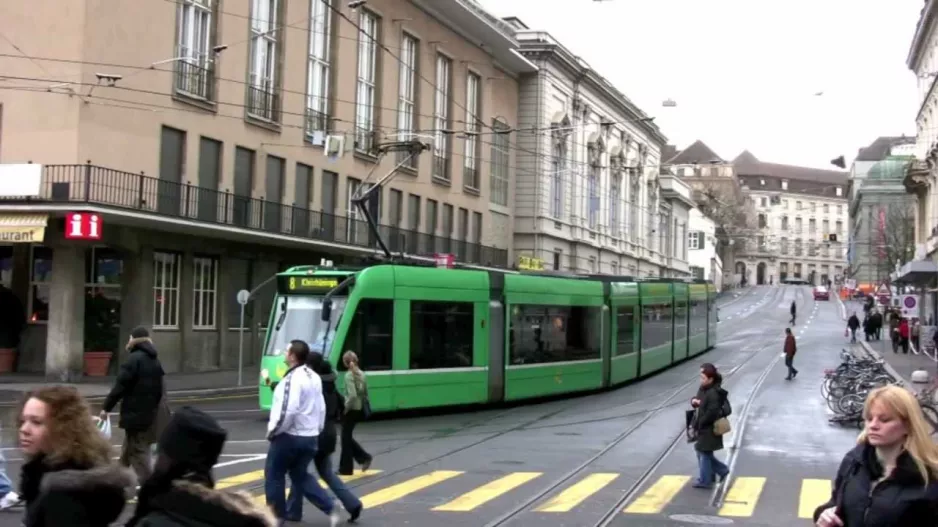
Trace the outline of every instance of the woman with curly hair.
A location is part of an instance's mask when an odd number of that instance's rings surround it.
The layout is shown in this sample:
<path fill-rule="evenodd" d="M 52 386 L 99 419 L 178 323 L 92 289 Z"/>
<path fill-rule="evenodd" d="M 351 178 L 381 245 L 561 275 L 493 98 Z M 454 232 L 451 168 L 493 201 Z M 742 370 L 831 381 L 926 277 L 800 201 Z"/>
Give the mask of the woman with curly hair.
<path fill-rule="evenodd" d="M 27 461 L 21 468 L 20 496 L 26 503 L 25 527 L 106 527 L 119 517 L 128 498 L 132 496 L 137 482 L 133 472 L 111 462 L 110 445 L 102 436 L 93 422 L 89 407 L 75 388 L 56 386 L 40 389 L 28 395 L 19 414 L 19 443 Z"/>

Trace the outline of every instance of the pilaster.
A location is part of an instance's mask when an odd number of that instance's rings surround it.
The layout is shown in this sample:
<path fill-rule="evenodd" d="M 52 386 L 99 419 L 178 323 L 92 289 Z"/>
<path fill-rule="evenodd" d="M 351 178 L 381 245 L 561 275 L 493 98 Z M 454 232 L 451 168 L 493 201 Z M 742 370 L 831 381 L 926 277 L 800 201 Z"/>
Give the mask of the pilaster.
<path fill-rule="evenodd" d="M 74 382 L 82 377 L 83 370 L 85 301 L 84 289 L 85 247 L 75 244 L 54 247 L 50 289 L 49 316 L 47 335 L 45 373 L 46 379 L 55 382 Z"/>

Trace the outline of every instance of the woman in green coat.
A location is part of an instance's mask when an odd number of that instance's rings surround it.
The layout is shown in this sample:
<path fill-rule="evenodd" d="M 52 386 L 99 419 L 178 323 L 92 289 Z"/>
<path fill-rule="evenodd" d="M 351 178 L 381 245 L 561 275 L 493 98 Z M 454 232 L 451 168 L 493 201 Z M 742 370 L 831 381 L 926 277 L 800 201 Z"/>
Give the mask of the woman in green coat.
<path fill-rule="evenodd" d="M 370 404 L 368 397 L 367 381 L 364 372 L 360 369 L 357 355 L 351 351 L 346 351 L 343 355 L 342 360 L 347 370 L 344 381 L 346 393 L 345 410 L 342 420 L 341 437 L 341 451 L 338 474 L 343 475 L 353 475 L 354 461 L 360 464 L 363 471 L 368 470 L 372 461 L 372 456 L 353 438 L 353 432 L 357 423 L 367 418 L 370 413 Z"/>

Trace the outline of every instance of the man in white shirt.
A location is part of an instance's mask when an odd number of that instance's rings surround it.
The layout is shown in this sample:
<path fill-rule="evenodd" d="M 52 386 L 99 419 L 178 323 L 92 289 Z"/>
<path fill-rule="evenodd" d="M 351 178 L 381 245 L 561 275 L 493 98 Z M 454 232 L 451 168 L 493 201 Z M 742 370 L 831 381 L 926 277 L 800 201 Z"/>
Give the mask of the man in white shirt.
<path fill-rule="evenodd" d="M 324 426 L 325 408 L 321 381 L 318 375 L 305 365 L 310 352 L 308 344 L 300 340 L 292 340 L 284 357 L 289 369 L 275 388 L 270 414 L 267 437 L 270 443 L 265 468 L 265 487 L 266 501 L 282 526 L 285 521 L 297 521 L 301 518 L 288 517 L 288 513 L 297 513 L 286 509 L 285 478 L 288 473 L 294 489 L 301 492 L 305 498 L 330 517 L 331 526 L 339 525 L 340 517 L 332 499 L 319 485 L 308 469 L 316 454 L 319 435 Z"/>

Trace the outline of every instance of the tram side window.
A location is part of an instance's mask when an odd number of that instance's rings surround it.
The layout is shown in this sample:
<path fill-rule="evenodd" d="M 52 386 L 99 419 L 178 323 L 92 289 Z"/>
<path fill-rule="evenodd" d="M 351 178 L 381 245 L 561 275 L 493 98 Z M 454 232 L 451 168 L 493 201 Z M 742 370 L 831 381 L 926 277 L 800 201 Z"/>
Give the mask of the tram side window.
<path fill-rule="evenodd" d="M 542 306 L 538 305 L 513 305 L 509 335 L 510 363 L 514 365 L 547 363 L 595 359 L 600 358 L 601 348 L 601 307 Z"/>
<path fill-rule="evenodd" d="M 687 326 L 689 318 L 687 312 L 688 306 L 686 302 L 680 302 L 676 304 L 674 312 L 675 339 L 679 340 L 687 337 Z"/>
<path fill-rule="evenodd" d="M 669 343 L 672 337 L 672 305 L 668 304 L 650 304 L 642 306 L 643 327 L 642 334 L 642 350 L 648 350 Z"/>
<path fill-rule="evenodd" d="M 617 330 L 616 345 L 614 355 L 618 356 L 634 353 L 635 330 L 634 327 L 636 306 L 623 306 L 617 308 L 616 316 L 617 322 Z"/>
<path fill-rule="evenodd" d="M 393 344 L 393 300 L 364 299 L 359 302 L 342 348 L 342 353 L 349 350 L 354 351 L 358 357 L 362 369 L 366 371 L 384 371 L 392 369 Z M 338 371 L 346 370 L 340 356 L 338 362 Z"/>
<path fill-rule="evenodd" d="M 450 368 L 469 367 L 473 365 L 474 304 L 469 302 L 411 302 L 410 353 L 410 369 Z"/>
<path fill-rule="evenodd" d="M 706 331 L 706 312 L 705 307 L 700 300 L 690 300 L 690 322 L 691 326 L 690 335 L 695 336 L 700 334 Z"/>

